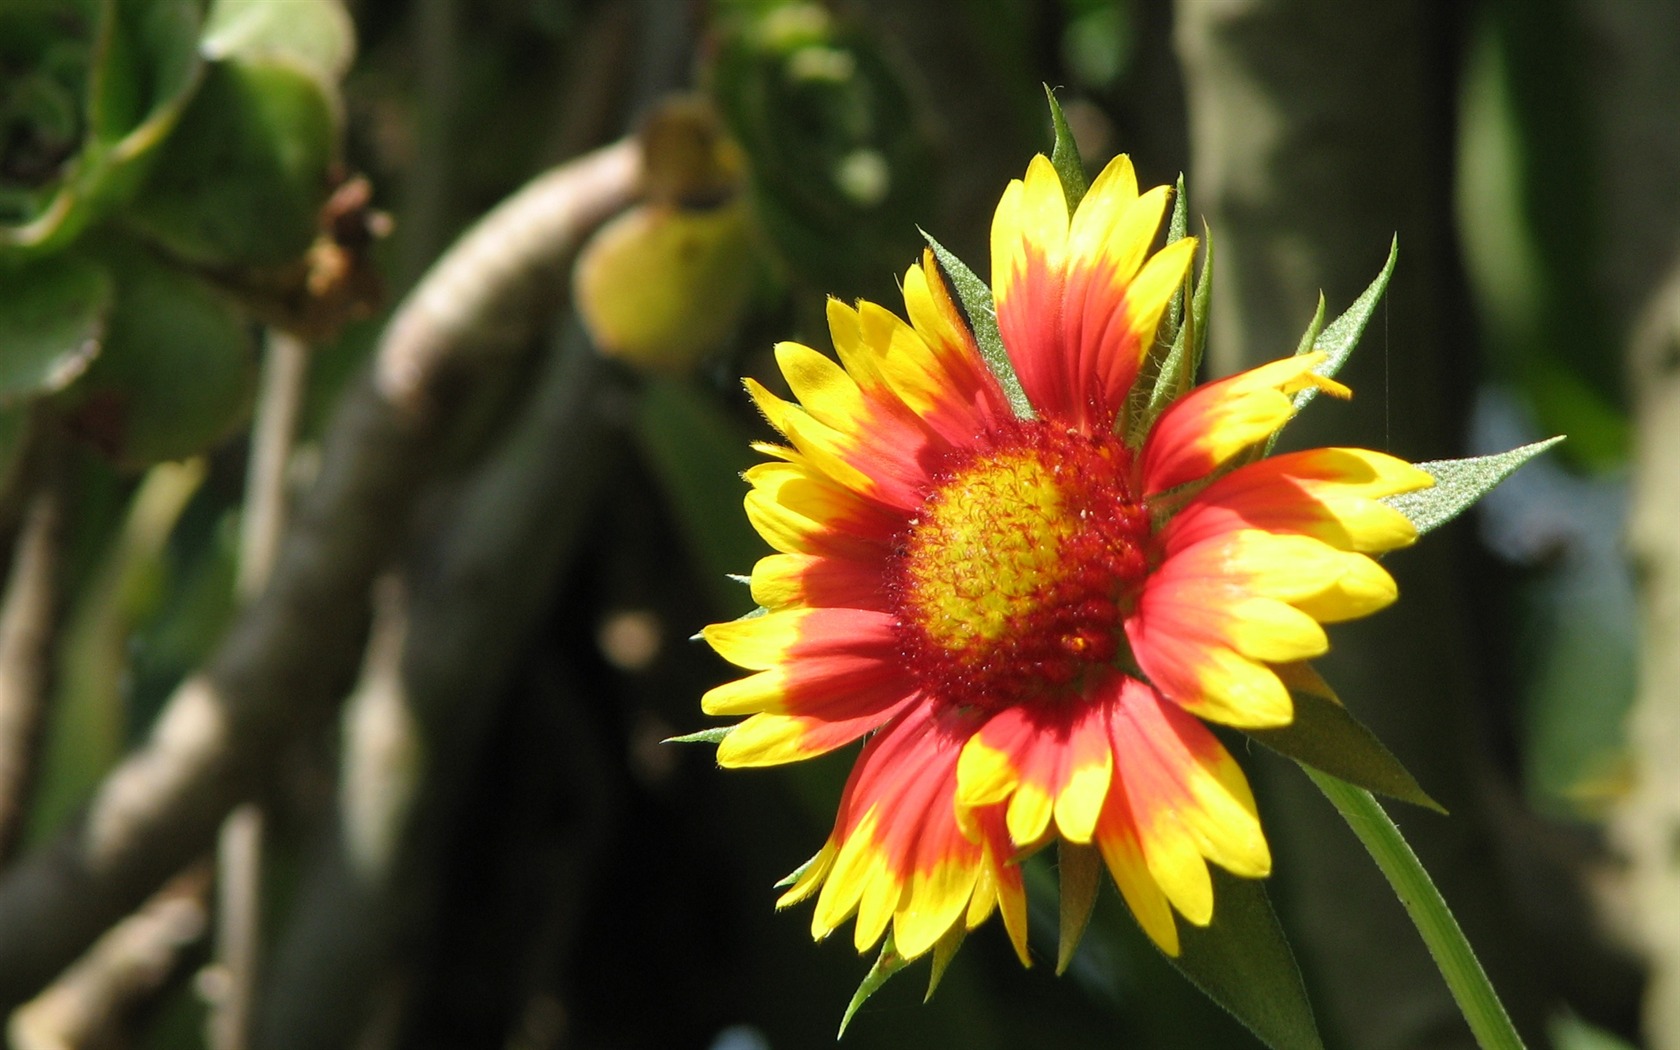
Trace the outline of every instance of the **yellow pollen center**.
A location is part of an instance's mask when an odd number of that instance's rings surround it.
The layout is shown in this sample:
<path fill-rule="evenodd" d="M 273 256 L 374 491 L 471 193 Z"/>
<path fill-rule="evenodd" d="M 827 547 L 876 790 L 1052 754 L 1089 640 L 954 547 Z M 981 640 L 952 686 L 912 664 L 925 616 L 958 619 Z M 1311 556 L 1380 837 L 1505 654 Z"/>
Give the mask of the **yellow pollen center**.
<path fill-rule="evenodd" d="M 1078 523 L 1067 516 L 1060 487 L 1030 452 L 1013 452 L 965 471 L 939 490 L 916 530 L 907 568 L 914 587 L 923 628 L 929 639 L 949 648 L 965 649 L 1003 637 L 1017 620 L 1053 599 L 1063 573 L 1061 549 Z"/>
<path fill-rule="evenodd" d="M 894 585 L 904 656 L 926 689 L 953 702 L 991 707 L 1064 692 L 1089 669 L 1114 663 L 1120 649 L 1121 619 L 1146 571 L 1147 512 L 1129 492 L 1130 453 L 1113 437 L 1086 435 L 1041 423 L 1023 423 L 994 451 L 978 455 L 943 476 L 906 532 Z"/>

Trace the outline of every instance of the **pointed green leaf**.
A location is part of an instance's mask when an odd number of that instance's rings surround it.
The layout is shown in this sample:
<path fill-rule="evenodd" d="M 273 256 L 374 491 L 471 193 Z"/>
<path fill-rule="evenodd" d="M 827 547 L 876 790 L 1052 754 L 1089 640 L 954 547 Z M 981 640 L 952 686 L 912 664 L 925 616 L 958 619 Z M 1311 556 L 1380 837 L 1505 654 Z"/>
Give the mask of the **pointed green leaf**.
<path fill-rule="evenodd" d="M 1204 221 L 1204 230 L 1202 238 L 1203 263 L 1191 301 L 1191 316 L 1195 325 L 1190 347 L 1190 357 L 1184 373 L 1184 390 L 1188 389 L 1199 371 L 1204 358 L 1209 330 L 1208 322 L 1211 300 L 1214 248 L 1211 230 Z"/>
<path fill-rule="evenodd" d="M 1214 248 L 1210 230 L 1204 229 L 1202 266 L 1190 298 L 1190 309 L 1185 315 L 1171 347 L 1161 362 L 1142 411 L 1134 413 L 1128 441 L 1135 446 L 1140 444 L 1155 420 L 1166 407 L 1189 391 L 1194 384 L 1206 346 L 1207 324 L 1211 295 Z"/>
<path fill-rule="evenodd" d="M 1562 435 L 1497 454 L 1463 459 L 1426 462 L 1414 464 L 1435 478 L 1435 485 L 1429 489 L 1388 497 L 1383 501 L 1399 510 L 1411 520 L 1420 535 L 1447 523 L 1467 509 L 1494 487 L 1529 460 L 1565 439 Z"/>
<path fill-rule="evenodd" d="M 1165 243 L 1170 245 L 1187 236 L 1188 213 L 1187 200 L 1183 176 L 1181 172 L 1176 180 L 1173 201 Z M 1169 302 L 1166 314 L 1161 326 L 1166 340 L 1176 345 L 1181 336 L 1184 299 L 1183 289 L 1177 291 Z"/>
<path fill-rule="evenodd" d="M 1312 352 L 1323 330 L 1325 324 L 1326 302 L 1324 295 L 1320 292 L 1317 308 L 1314 316 L 1299 342 L 1294 356 L 1299 356 Z"/>
<path fill-rule="evenodd" d="M 817 861 L 820 854 L 807 860 L 786 876 L 774 884 L 773 888 L 784 889 L 793 886 Z"/>
<path fill-rule="evenodd" d="M 1215 911 L 1213 921 L 1205 928 L 1180 921 L 1181 954 L 1168 960 L 1188 979 L 1274 1050 L 1322 1050 L 1323 1046 L 1299 970 L 1261 881 L 1242 879 L 1210 865 L 1214 888 Z"/>
<path fill-rule="evenodd" d="M 1248 736 L 1286 757 L 1371 791 L 1445 813 L 1444 809 L 1421 789 L 1415 779 L 1371 731 L 1334 699 L 1294 691 L 1295 715 L 1293 722 L 1283 727 L 1245 731 Z"/>
<path fill-rule="evenodd" d="M 932 954 L 929 982 L 924 998 L 924 1003 L 930 1000 L 937 989 L 951 963 L 966 937 L 967 931 L 963 923 L 954 923 L 935 943 Z"/>
<path fill-rule="evenodd" d="M 60 390 L 83 373 L 100 350 L 113 298 L 113 285 L 105 269 L 90 261 L 63 255 L 45 259 L 9 272 L 0 272 L 0 406 L 24 402 L 34 395 Z"/>
<path fill-rule="evenodd" d="M 1046 84 L 1044 89 L 1048 100 L 1054 132 L 1054 142 L 1051 162 L 1061 181 L 1070 217 L 1087 191 L 1088 186 L 1083 163 L 1070 127 L 1052 89 Z"/>
<path fill-rule="evenodd" d="M 1058 956 L 1056 970 L 1057 975 L 1065 973 L 1088 926 L 1102 880 L 1102 861 L 1098 850 L 1093 846 L 1071 843 L 1064 840 L 1058 845 L 1058 879 L 1060 895 Z"/>
<path fill-rule="evenodd" d="M 700 743 L 717 744 L 722 742 L 738 726 L 732 725 L 707 728 L 693 733 L 666 738 L 661 743 Z"/>
<path fill-rule="evenodd" d="M 1391 243 L 1391 250 L 1380 274 L 1342 315 L 1325 327 L 1313 344 L 1313 349 L 1328 354 L 1328 359 L 1315 370 L 1320 376 L 1331 377 L 1339 371 L 1357 345 L 1375 308 L 1385 291 L 1397 260 L 1398 243 L 1397 236 Z M 1317 387 L 1308 387 L 1296 395 L 1294 403 L 1297 411 L 1318 395 Z"/>
<path fill-rule="evenodd" d="M 836 1038 L 842 1037 L 859 1008 L 889 979 L 907 966 L 910 962 L 896 952 L 890 931 L 886 937 L 877 960 L 856 991 L 844 1014 Z"/>
<path fill-rule="evenodd" d="M 923 234 L 955 299 L 965 314 L 982 356 L 999 383 L 1017 417 L 1023 419 L 1034 419 L 1034 414 L 1002 342 L 998 328 L 995 307 L 991 290 L 974 272 L 924 230 Z"/>

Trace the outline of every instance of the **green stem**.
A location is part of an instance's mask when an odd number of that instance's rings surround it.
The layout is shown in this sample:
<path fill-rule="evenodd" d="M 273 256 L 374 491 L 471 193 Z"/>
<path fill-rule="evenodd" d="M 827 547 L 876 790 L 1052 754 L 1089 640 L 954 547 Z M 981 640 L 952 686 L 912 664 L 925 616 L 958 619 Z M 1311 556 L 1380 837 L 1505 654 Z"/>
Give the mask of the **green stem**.
<path fill-rule="evenodd" d="M 1455 918 L 1404 837 L 1370 792 L 1324 773 L 1303 766 L 1309 776 L 1342 815 L 1384 873 L 1420 933 L 1477 1040 L 1483 1050 L 1523 1050 L 1523 1044 Z"/>

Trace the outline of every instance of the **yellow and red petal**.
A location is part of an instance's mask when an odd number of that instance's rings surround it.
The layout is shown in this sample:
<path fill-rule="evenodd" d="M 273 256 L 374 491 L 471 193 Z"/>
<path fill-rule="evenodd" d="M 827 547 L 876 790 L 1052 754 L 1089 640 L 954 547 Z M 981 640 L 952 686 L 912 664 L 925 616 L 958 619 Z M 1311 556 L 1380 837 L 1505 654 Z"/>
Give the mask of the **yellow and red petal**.
<path fill-rule="evenodd" d="M 778 553 L 760 559 L 751 573 L 750 586 L 753 600 L 765 608 L 774 610 L 798 606 L 854 608 L 888 612 L 889 601 L 880 564 L 839 557 L 804 554 Z"/>
<path fill-rule="evenodd" d="M 916 702 L 916 696 L 902 696 L 896 701 L 890 701 L 878 709 L 860 700 L 849 706 L 851 710 L 864 712 L 847 717 L 824 717 L 763 712 L 754 714 L 733 728 L 718 746 L 717 763 L 726 768 L 769 766 L 812 758 L 849 744 L 889 721 L 910 704 Z"/>
<path fill-rule="evenodd" d="M 1133 819 L 1123 778 L 1115 778 L 1093 839 L 1121 895 L 1142 929 L 1161 950 L 1171 956 L 1179 955 L 1180 945 L 1171 905 L 1148 867 Z"/>
<path fill-rule="evenodd" d="M 895 532 L 902 526 L 900 518 L 883 511 L 880 507 L 827 480 L 800 456 L 797 461 L 775 461 L 757 464 L 742 475 L 752 487 L 743 501 L 747 515 L 755 530 L 775 549 L 784 553 L 848 558 L 862 562 L 880 564 L 888 557 Z"/>
<path fill-rule="evenodd" d="M 797 452 L 828 481 L 899 513 L 915 508 L 928 478 L 914 455 L 924 442 L 924 435 L 885 422 L 886 417 L 879 414 L 848 415 L 831 411 L 834 404 L 845 401 L 847 384 L 854 395 L 858 390 L 848 377 L 841 383 L 828 380 L 846 375 L 825 356 L 798 343 L 782 343 L 776 346 L 777 358 L 795 391 L 804 389 L 826 416 L 843 424 L 838 427 L 799 404 L 781 399 L 752 379 L 745 380 L 746 389 L 768 421 L 786 436 Z"/>
<path fill-rule="evenodd" d="M 890 665 L 897 646 L 892 615 L 865 610 L 836 608 L 784 610 L 706 626 L 701 635 L 724 659 L 742 668 L 759 671 L 791 665 L 820 666 L 831 659 L 852 670 L 853 661 L 870 661 Z"/>
<path fill-rule="evenodd" d="M 1293 394 L 1312 386 L 1339 396 L 1349 396 L 1346 388 L 1313 372 L 1326 358 L 1321 352 L 1277 360 L 1197 388 L 1170 405 L 1157 419 L 1145 441 L 1142 459 L 1143 492 L 1151 495 L 1210 476 L 1237 453 L 1269 437 L 1294 414 Z"/>
<path fill-rule="evenodd" d="M 1106 705 L 1091 700 L 1042 708 L 1020 706 L 1007 708 L 992 716 L 965 746 L 957 767 L 957 802 L 960 819 L 969 824 L 968 811 L 1006 803 L 1006 828 L 1017 852 L 1036 846 L 1051 828 L 1072 842 L 1089 842 L 1114 770 L 1114 757 L 1108 742 Z"/>
<path fill-rule="evenodd" d="M 1186 238 L 1150 256 L 1149 249 L 1160 227 L 1170 193 L 1164 186 L 1139 195 L 1129 159 L 1117 157 L 1096 179 L 1069 221 L 1063 188 L 1049 161 L 1040 155 L 1030 164 L 1026 177 L 1010 184 L 997 210 L 992 227 L 993 284 L 1000 334 L 1028 398 L 1040 415 L 1095 433 L 1110 430 L 1125 401 L 1168 301 L 1181 286 L 1195 250 L 1195 240 Z"/>
<path fill-rule="evenodd" d="M 1206 867 L 1207 860 L 1243 877 L 1262 877 L 1270 871 L 1270 855 L 1246 780 L 1231 756 L 1203 725 L 1160 697 L 1154 689 L 1133 679 L 1124 679 L 1110 724 L 1115 752 L 1123 755 L 1095 839 L 1126 899 L 1151 937 L 1167 951 L 1177 953 L 1177 935 L 1168 915 L 1162 915 L 1162 897 L 1190 922 L 1204 926 L 1213 916 L 1212 886 Z"/>
<path fill-rule="evenodd" d="M 1221 533 L 1246 528 L 1308 535 L 1344 550 L 1375 553 L 1407 546 L 1416 539 L 1416 529 L 1402 513 L 1380 501 L 1386 497 L 1431 486 L 1434 480 L 1426 472 L 1387 454 L 1355 448 L 1320 448 L 1271 457 L 1241 467 L 1216 480 L 1176 514 L 1162 536 L 1168 554 Z"/>
<path fill-rule="evenodd" d="M 925 251 L 920 266 L 911 266 L 904 276 L 903 291 L 908 319 L 932 354 L 924 382 L 936 384 L 938 404 L 930 407 L 929 423 L 953 442 L 967 441 L 1014 416 L 997 380 L 983 360 L 967 322 L 952 299 L 930 249 Z"/>
<path fill-rule="evenodd" d="M 954 802 L 956 760 L 975 720 L 958 712 L 938 712 L 933 704 L 912 704 L 868 741 L 848 781 L 830 842 L 832 860 L 822 873 L 794 888 L 808 894 L 821 881 L 812 920 L 813 935 L 822 938 L 855 914 L 854 942 L 861 952 L 876 942 L 891 923 L 897 950 L 908 958 L 924 953 L 974 911 L 1003 903 L 1007 912 L 1016 906 L 1003 886 L 1009 882 L 985 837 L 971 838 L 957 823 Z M 992 900 L 977 905 L 975 897 L 984 892 Z"/>
<path fill-rule="evenodd" d="M 959 342 L 950 330 L 955 321 L 944 314 L 954 310 L 941 284 L 931 288 L 922 269 L 911 267 L 905 288 L 906 303 L 916 305 L 924 323 L 935 327 L 930 336 L 883 307 L 863 300 L 855 308 L 830 299 L 827 314 L 837 356 L 881 414 L 890 414 L 923 432 L 918 447 L 906 446 L 904 454 L 920 459 L 956 445 L 966 444 L 1012 415 L 997 383 L 984 364 L 970 336 Z"/>

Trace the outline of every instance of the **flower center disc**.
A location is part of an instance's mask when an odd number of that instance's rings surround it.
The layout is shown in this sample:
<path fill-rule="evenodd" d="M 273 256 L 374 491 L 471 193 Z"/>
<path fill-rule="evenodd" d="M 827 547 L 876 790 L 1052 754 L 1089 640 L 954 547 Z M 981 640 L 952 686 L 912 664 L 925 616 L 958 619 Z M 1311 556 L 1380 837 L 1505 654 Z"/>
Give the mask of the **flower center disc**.
<path fill-rule="evenodd" d="M 1121 649 L 1121 621 L 1147 571 L 1148 513 L 1130 493 L 1131 455 L 1109 435 L 1087 435 L 1039 422 L 1028 422 L 998 444 L 944 473 L 905 534 L 893 586 L 904 657 L 926 690 L 952 703 L 990 709 L 1074 693 L 1086 671 L 1114 663 Z"/>

